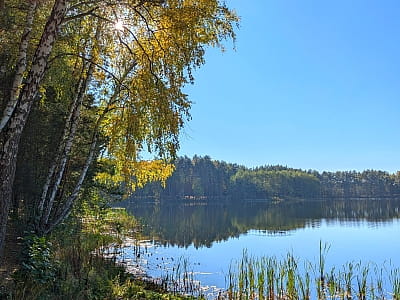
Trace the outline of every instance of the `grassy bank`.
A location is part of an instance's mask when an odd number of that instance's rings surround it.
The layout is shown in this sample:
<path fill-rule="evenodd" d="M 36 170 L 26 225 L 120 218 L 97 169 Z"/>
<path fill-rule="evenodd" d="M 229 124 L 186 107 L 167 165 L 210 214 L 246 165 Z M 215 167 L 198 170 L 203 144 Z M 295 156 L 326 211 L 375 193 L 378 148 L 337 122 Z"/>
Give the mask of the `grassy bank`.
<path fill-rule="evenodd" d="M 190 299 L 190 298 L 166 292 L 160 285 L 136 279 L 125 271 L 124 267 L 117 264 L 113 258 L 109 256 L 105 257 L 104 252 L 110 244 L 117 248 L 122 243 L 124 236 L 138 235 L 138 224 L 134 218 L 121 209 L 102 208 L 94 205 L 84 207 L 65 224 L 50 236 L 46 237 L 40 237 L 26 232 L 21 245 L 22 252 L 18 261 L 18 270 L 14 273 L 6 286 L 3 285 L 0 294 L 0 299 L 20 300 L 27 299 L 124 299 Z"/>

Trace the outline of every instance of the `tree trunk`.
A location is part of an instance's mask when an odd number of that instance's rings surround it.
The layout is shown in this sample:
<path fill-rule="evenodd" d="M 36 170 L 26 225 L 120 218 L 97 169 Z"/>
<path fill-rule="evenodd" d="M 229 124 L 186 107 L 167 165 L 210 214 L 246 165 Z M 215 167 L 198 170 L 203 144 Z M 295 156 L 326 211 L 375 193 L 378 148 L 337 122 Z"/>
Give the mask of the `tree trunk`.
<path fill-rule="evenodd" d="M 27 64 L 27 54 L 32 26 L 37 6 L 37 1 L 31 1 L 29 5 L 28 11 L 26 19 L 26 23 L 23 34 L 21 39 L 16 67 L 16 74 L 15 74 L 10 94 L 10 98 L 3 113 L 3 117 L 0 121 L 0 133 L 6 125 L 10 119 L 16 107 L 23 79 L 23 75 L 26 70 Z"/>
<path fill-rule="evenodd" d="M 98 137 L 98 127 L 96 126 L 89 152 L 83 168 L 78 179 L 72 192 L 68 197 L 64 203 L 59 207 L 58 211 L 52 220 L 47 219 L 47 224 L 46 222 L 45 227 L 42 232 L 46 234 L 51 231 L 59 224 L 68 217 L 72 210 L 73 205 L 76 200 L 77 199 L 88 170 L 90 166 L 93 161 L 96 149 Z"/>
<path fill-rule="evenodd" d="M 83 61 L 83 67 L 71 106 L 69 114 L 66 121 L 63 134 L 59 146 L 55 161 L 51 166 L 46 180 L 38 207 L 38 223 L 35 228 L 39 232 L 43 232 L 46 225 L 49 221 L 50 214 L 52 213 L 54 202 L 60 189 L 60 184 L 64 175 L 67 163 L 69 159 L 72 146 L 76 135 L 76 131 L 80 117 L 82 104 L 92 78 L 95 67 L 94 56 L 96 46 L 93 44 L 89 61 Z M 97 41 L 100 37 L 101 22 L 99 22 L 95 34 L 94 41 Z"/>
<path fill-rule="evenodd" d="M 0 151 L 0 251 L 0 257 L 2 257 L 4 246 L 6 229 L 10 205 L 12 198 L 12 188 L 14 180 L 19 142 L 34 100 L 36 98 L 39 86 L 44 76 L 49 56 L 52 50 L 59 29 L 67 10 L 67 0 L 56 0 L 53 7 L 51 14 L 46 24 L 32 61 L 32 65 L 27 78 L 26 83 L 23 88 L 16 107 L 12 116 L 2 133 L 2 141 Z"/>
<path fill-rule="evenodd" d="M 64 167 L 65 169 L 65 164 L 61 164 L 63 157 L 67 160 L 65 149 L 61 148 L 65 146 L 61 145 L 60 151 L 60 155 L 58 155 L 59 162 L 58 166 L 56 161 L 51 167 L 44 189 L 41 201 L 47 204 L 42 204 L 40 222 L 37 227 L 38 232 L 42 234 L 46 234 L 52 231 L 55 227 L 66 219 L 72 211 L 73 205 L 78 197 L 87 174 L 87 172 L 95 157 L 95 153 L 97 145 L 98 137 L 101 124 L 109 111 L 112 110 L 112 106 L 117 100 L 120 92 L 120 88 L 117 88 L 109 99 L 107 107 L 104 110 L 99 116 L 94 127 L 92 139 L 89 151 L 85 163 L 72 192 L 64 202 L 63 200 L 58 198 L 57 205 L 54 205 L 54 197 L 50 197 L 49 199 L 44 198 L 48 192 L 52 180 L 57 177 L 54 170 Z M 123 75 L 120 79 L 120 82 L 123 82 L 136 64 L 136 62 L 132 62 L 125 71 Z M 86 78 L 88 81 L 93 74 L 94 63 L 91 62 Z M 86 91 L 88 84 L 87 80 L 82 87 L 82 91 Z M 60 172 L 57 178 L 62 179 L 62 175 Z M 58 190 L 58 188 L 60 181 L 58 181 L 58 185 L 53 187 Z M 67 139 L 71 139 L 74 137 L 70 135 Z M 74 112 L 71 109 L 70 115 Z M 46 207 L 45 211 L 42 210 Z"/>
<path fill-rule="evenodd" d="M 39 208 L 40 222 L 39 228 L 48 222 L 50 214 L 53 208 L 54 201 L 59 190 L 61 181 L 64 175 L 65 170 L 70 154 L 73 143 L 76 135 L 76 131 L 79 121 L 82 103 L 94 70 L 94 65 L 91 61 L 86 76 L 80 80 L 73 103 L 72 103 L 69 116 L 67 120 L 58 151 L 57 157 L 50 169 L 42 195 Z"/>

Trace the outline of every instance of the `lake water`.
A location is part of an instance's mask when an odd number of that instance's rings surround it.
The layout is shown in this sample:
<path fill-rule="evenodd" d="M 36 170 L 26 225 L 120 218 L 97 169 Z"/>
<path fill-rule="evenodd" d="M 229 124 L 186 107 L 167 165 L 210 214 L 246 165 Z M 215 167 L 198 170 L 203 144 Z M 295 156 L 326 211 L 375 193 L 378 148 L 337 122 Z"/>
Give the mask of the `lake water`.
<path fill-rule="evenodd" d="M 143 232 L 148 238 L 143 245 L 141 254 L 138 258 L 133 248 L 124 250 L 124 257 L 132 260 L 132 264 L 139 264 L 150 277 L 157 277 L 165 275 L 168 269 L 172 270 L 179 259 L 185 258 L 189 263 L 188 269 L 194 272 L 196 278 L 204 286 L 212 286 L 222 289 L 226 288 L 226 276 L 232 261 L 240 259 L 245 248 L 250 255 L 259 256 L 274 256 L 280 259 L 290 252 L 302 261 L 318 262 L 320 241 L 331 246 L 326 257 L 327 269 L 333 267 L 339 268 L 348 262 L 362 262 L 366 264 L 370 262 L 392 269 L 400 267 L 400 200 L 377 200 L 303 201 L 292 203 L 246 203 L 231 205 L 203 205 L 149 204 L 126 201 L 120 204 L 145 224 Z"/>

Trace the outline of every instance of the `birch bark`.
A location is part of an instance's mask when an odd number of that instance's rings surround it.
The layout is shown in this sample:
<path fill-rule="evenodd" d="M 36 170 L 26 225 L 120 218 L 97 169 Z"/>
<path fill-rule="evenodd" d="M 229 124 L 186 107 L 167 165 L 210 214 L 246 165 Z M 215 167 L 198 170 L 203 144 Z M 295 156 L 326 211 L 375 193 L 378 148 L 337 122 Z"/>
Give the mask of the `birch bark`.
<path fill-rule="evenodd" d="M 88 155 L 83 168 L 73 190 L 64 203 L 64 204 L 59 207 L 58 211 L 55 215 L 55 217 L 50 220 L 47 217 L 47 221 L 44 225 L 46 226 L 42 229 L 45 234 L 51 231 L 59 224 L 68 217 L 71 212 L 74 203 L 78 197 L 80 191 L 85 178 L 86 178 L 87 172 L 94 158 L 97 144 L 98 136 L 98 128 L 95 128 L 95 130 Z"/>
<path fill-rule="evenodd" d="M 89 168 L 94 160 L 96 151 L 100 127 L 104 119 L 112 109 L 112 107 L 118 99 L 121 86 L 118 86 L 110 98 L 107 106 L 99 116 L 96 122 L 92 137 L 91 143 L 85 163 L 70 195 L 63 201 L 62 199 L 58 199 L 57 204 L 54 202 L 55 198 L 46 199 L 42 198 L 43 203 L 47 201 L 47 206 L 46 210 L 43 214 L 40 225 L 38 229 L 41 233 L 46 234 L 53 230 L 56 226 L 65 220 L 71 212 L 74 203 L 78 197 Z M 134 60 L 126 69 L 120 79 L 120 83 L 124 82 L 136 64 Z M 92 75 L 94 66 L 92 62 L 90 67 L 89 67 L 87 79 L 89 79 Z M 52 179 L 48 178 L 48 182 L 46 182 L 45 189 L 48 190 Z M 86 91 L 88 83 L 87 81 L 82 88 L 82 91 Z M 51 168 L 51 170 L 55 170 L 59 167 L 54 164 Z M 62 180 L 62 174 L 60 173 L 58 178 Z M 54 171 L 51 175 L 54 177 Z M 58 184 L 59 187 L 60 180 Z"/>
<path fill-rule="evenodd" d="M 76 131 L 79 122 L 82 104 L 92 78 L 95 67 L 94 56 L 96 46 L 95 43 L 92 47 L 89 62 L 83 61 L 84 70 L 82 72 L 76 90 L 74 99 L 72 102 L 69 114 L 67 118 L 55 161 L 50 168 L 43 190 L 42 195 L 38 207 L 38 222 L 40 223 L 35 226 L 39 232 L 43 232 L 46 224 L 49 222 L 49 218 L 57 195 L 60 189 L 60 184 L 63 178 L 68 160 L 69 160 L 72 146 L 76 135 Z M 94 39 L 97 41 L 100 37 L 101 22 L 99 22 L 96 31 Z M 86 74 L 83 73 L 86 68 Z"/>
<path fill-rule="evenodd" d="M 12 188 L 15 176 L 18 148 L 20 139 L 34 100 L 37 94 L 39 86 L 45 74 L 49 56 L 51 52 L 59 30 L 67 11 L 67 0 L 55 0 L 51 14 L 48 19 L 33 58 L 31 67 L 14 112 L 9 120 L 5 131 L 2 132 L 2 139 L 0 147 L 0 257 L 2 257 L 4 246 L 7 223 L 10 205 L 12 198 Z"/>
<path fill-rule="evenodd" d="M 13 112 L 14 112 L 20 92 L 23 79 L 23 75 L 26 70 L 27 66 L 27 54 L 32 26 L 37 6 L 37 1 L 32 1 L 29 5 L 26 19 L 26 23 L 20 43 L 19 50 L 16 67 L 16 74 L 15 74 L 10 94 L 10 98 L 3 113 L 3 117 L 0 121 L 0 132 L 2 131 L 10 119 Z"/>
<path fill-rule="evenodd" d="M 58 157 L 51 167 L 42 196 L 40 209 L 41 221 L 41 225 L 39 228 L 48 223 L 49 217 L 52 210 L 57 193 L 59 190 L 60 184 L 64 174 L 67 162 L 69 158 L 72 146 L 76 135 L 76 131 L 80 116 L 82 103 L 94 70 L 94 63 L 90 62 L 86 76 L 81 80 L 74 100 L 71 106 L 70 117 L 67 121 L 64 131 L 61 143 L 60 144 Z M 51 183 L 51 189 L 50 193 L 47 192 Z"/>

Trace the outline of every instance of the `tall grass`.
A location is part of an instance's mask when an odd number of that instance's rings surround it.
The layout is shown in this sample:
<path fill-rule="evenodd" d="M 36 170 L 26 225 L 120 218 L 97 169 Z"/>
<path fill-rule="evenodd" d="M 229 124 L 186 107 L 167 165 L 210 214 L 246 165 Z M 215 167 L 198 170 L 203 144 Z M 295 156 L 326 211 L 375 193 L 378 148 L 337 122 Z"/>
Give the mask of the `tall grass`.
<path fill-rule="evenodd" d="M 329 249 L 328 245 L 320 243 L 318 262 L 314 264 L 308 261 L 302 262 L 290 252 L 280 260 L 275 257 L 253 257 L 245 250 L 240 260 L 231 263 L 227 277 L 227 298 L 231 300 L 241 299 L 252 300 L 260 300 L 335 299 L 345 300 L 354 299 L 364 300 L 369 299 L 388 299 L 400 300 L 400 268 L 389 270 L 384 266 L 378 266 L 371 263 L 367 264 L 349 262 L 340 268 L 326 269 L 326 259 Z"/>
<path fill-rule="evenodd" d="M 392 289 L 393 299 L 398 300 L 400 300 L 400 268 L 396 268 L 398 269 L 391 270 L 390 273 L 390 280 L 392 287 Z"/>
<path fill-rule="evenodd" d="M 127 273 L 124 267 L 115 263 L 113 256 L 117 254 L 119 244 L 125 234 L 131 233 L 133 226 L 137 226 L 136 220 L 121 209 L 98 209 L 88 210 L 87 215 L 72 216 L 59 230 L 51 236 L 45 238 L 32 235 L 25 237 L 25 249 L 20 270 L 14 273 L 13 280 L 7 288 L 0 288 L 0 299 L 17 300 L 45 300 L 62 299 L 85 300 L 108 299 L 165 299 L 174 300 L 193 299 L 195 298 L 170 294 L 159 285 L 135 278 L 131 274 Z M 112 252 L 108 252 L 107 245 L 113 244 Z M 188 278 L 184 277 L 185 282 L 188 282 Z M 187 289 L 190 283 L 186 283 Z M 184 265 L 181 269 L 185 269 Z"/>
<path fill-rule="evenodd" d="M 196 279 L 192 267 L 188 258 L 183 256 L 178 258 L 176 263 L 170 268 L 165 267 L 163 270 L 164 273 L 158 278 L 148 278 L 147 280 L 161 286 L 163 289 L 176 295 L 196 296 L 202 299 L 202 290 L 200 282 Z"/>

